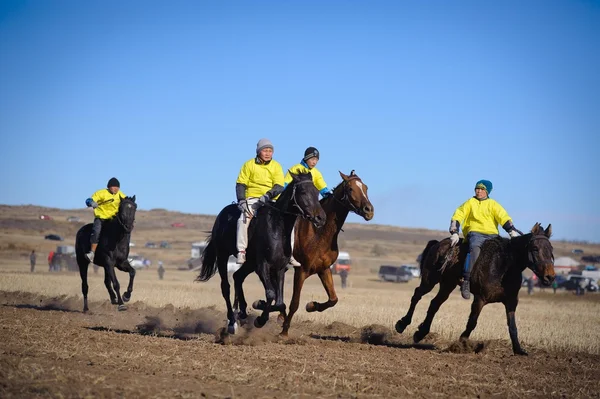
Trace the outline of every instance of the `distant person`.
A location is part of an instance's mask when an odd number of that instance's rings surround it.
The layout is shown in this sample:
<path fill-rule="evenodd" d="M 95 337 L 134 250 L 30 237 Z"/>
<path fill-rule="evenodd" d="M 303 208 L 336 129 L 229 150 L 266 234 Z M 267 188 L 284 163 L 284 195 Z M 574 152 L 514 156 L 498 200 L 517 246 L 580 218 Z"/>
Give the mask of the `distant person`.
<path fill-rule="evenodd" d="M 531 295 L 533 293 L 534 287 L 534 281 L 533 277 L 531 277 L 527 280 L 528 294 L 529 295 Z"/>
<path fill-rule="evenodd" d="M 55 255 L 54 251 L 50 251 L 47 259 L 48 259 L 49 268 L 49 272 L 52 272 L 53 270 L 53 263 L 54 255 Z"/>
<path fill-rule="evenodd" d="M 578 290 L 578 294 L 576 295 L 584 295 L 585 293 L 586 288 L 588 284 L 586 280 L 586 279 L 581 278 L 577 285 Z"/>
<path fill-rule="evenodd" d="M 283 171 L 281 165 L 273 159 L 274 147 L 270 140 L 263 138 L 258 141 L 256 148 L 256 157 L 245 162 L 241 168 L 236 183 L 236 196 L 241 214 L 237 223 L 237 234 L 236 245 L 238 253 L 236 263 L 241 264 L 245 263 L 246 259 L 246 251 L 248 239 L 248 234 L 247 230 L 251 220 L 255 215 L 257 210 L 267 203 L 275 199 L 283 190 L 284 180 Z"/>
<path fill-rule="evenodd" d="M 30 258 L 30 271 L 32 274 L 35 270 L 35 268 L 37 256 L 34 249 L 32 251 L 29 258 Z"/>
<path fill-rule="evenodd" d="M 552 283 L 552 285 L 553 293 L 556 294 L 556 291 L 558 287 L 558 284 L 555 278 Z"/>
<path fill-rule="evenodd" d="M 158 267 L 157 271 L 158 271 L 159 280 L 163 280 L 164 275 L 165 271 L 165 268 L 163 267 L 163 263 L 162 261 L 158 261 Z"/>
<path fill-rule="evenodd" d="M 348 271 L 346 268 L 342 268 L 339 273 L 341 280 L 341 285 L 342 289 L 345 289 L 347 287 L 347 283 Z"/>
<path fill-rule="evenodd" d="M 107 182 L 107 188 L 98 190 L 89 198 L 85 202 L 87 207 L 92 207 L 94 210 L 94 219 L 92 233 L 90 238 L 91 250 L 85 255 L 93 264 L 95 251 L 98 244 L 103 221 L 111 219 L 118 214 L 121 199 L 127 197 L 120 189 L 120 183 L 118 179 L 113 177 Z"/>
<path fill-rule="evenodd" d="M 476 183 L 475 190 L 475 195 L 469 199 L 457 208 L 452 217 L 449 231 L 451 235 L 451 245 L 453 246 L 457 244 L 459 240 L 459 231 L 462 224 L 463 228 L 463 234 L 467 240 L 469 245 L 469 259 L 465 266 L 463 276 L 463 282 L 461 288 L 461 294 L 464 299 L 470 299 L 470 274 L 473 266 L 479 256 L 481 247 L 485 241 L 498 236 L 498 225 L 501 225 L 511 238 L 521 235 L 516 230 L 509 215 L 499 203 L 489 197 L 493 187 L 492 183 L 487 180 L 480 180 Z"/>
<path fill-rule="evenodd" d="M 284 188 L 292 181 L 292 177 L 290 173 L 299 174 L 311 172 L 313 183 L 323 198 L 331 194 L 331 189 L 329 189 L 320 171 L 316 167 L 317 164 L 320 158 L 320 152 L 314 147 L 308 147 L 305 151 L 302 160 L 297 164 L 291 167 L 288 171 L 284 179 Z M 293 252 L 295 233 L 295 229 L 293 229 L 291 236 L 292 255 L 290 260 L 290 264 L 296 267 L 302 266 L 293 256 Z"/>

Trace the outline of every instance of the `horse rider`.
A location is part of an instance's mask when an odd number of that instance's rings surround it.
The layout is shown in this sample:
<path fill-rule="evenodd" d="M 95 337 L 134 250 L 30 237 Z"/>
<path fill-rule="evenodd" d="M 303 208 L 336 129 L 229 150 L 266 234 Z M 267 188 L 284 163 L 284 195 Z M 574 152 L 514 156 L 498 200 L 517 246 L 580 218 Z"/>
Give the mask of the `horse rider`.
<path fill-rule="evenodd" d="M 465 264 L 461 289 L 461 294 L 464 299 L 470 299 L 470 274 L 473 266 L 479 256 L 481 247 L 485 241 L 498 236 L 498 225 L 501 225 L 511 238 L 516 237 L 520 235 L 513 225 L 511 218 L 503 207 L 496 201 L 488 197 L 493 187 L 492 183 L 487 180 L 479 180 L 475 186 L 475 196 L 471 197 L 456 209 L 451 219 L 449 231 L 451 235 L 451 246 L 455 246 L 459 242 L 459 237 L 458 233 L 462 224 L 463 234 L 469 243 L 469 257 Z"/>
<path fill-rule="evenodd" d="M 320 158 L 320 152 L 314 147 L 309 147 L 304 151 L 304 156 L 300 162 L 289 169 L 284 179 L 284 189 L 292 181 L 292 177 L 290 173 L 299 174 L 311 172 L 313 183 L 323 198 L 324 198 L 332 194 L 332 191 L 328 187 L 320 171 L 316 167 L 317 164 Z M 302 266 L 293 256 L 293 252 L 295 237 L 295 228 L 294 228 L 291 235 L 291 239 L 292 255 L 290 260 L 290 264 L 296 267 Z"/>
<path fill-rule="evenodd" d="M 256 157 L 245 162 L 241 168 L 236 183 L 236 195 L 238 203 L 238 208 L 242 211 L 237 223 L 237 237 L 236 244 L 238 253 L 237 256 L 237 264 L 243 264 L 246 260 L 246 251 L 248 240 L 248 225 L 258 209 L 268 202 L 273 200 L 283 191 L 284 179 L 283 170 L 280 164 L 273 159 L 274 148 L 272 143 L 269 139 L 263 138 L 258 141 L 256 148 Z"/>
<path fill-rule="evenodd" d="M 91 250 L 85 255 L 93 264 L 95 251 L 97 247 L 102 227 L 102 222 L 113 218 L 118 212 L 121 200 L 127 196 L 120 190 L 120 183 L 118 179 L 113 177 L 107 182 L 107 188 L 98 190 L 89 198 L 85 202 L 87 207 L 92 207 L 94 210 L 94 219 L 91 237 L 90 236 Z"/>

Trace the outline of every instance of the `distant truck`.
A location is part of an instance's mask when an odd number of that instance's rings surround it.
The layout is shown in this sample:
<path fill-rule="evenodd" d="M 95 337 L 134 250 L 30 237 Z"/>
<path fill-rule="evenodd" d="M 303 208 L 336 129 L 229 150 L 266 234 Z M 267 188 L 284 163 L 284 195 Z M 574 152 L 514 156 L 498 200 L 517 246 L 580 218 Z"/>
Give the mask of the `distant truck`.
<path fill-rule="evenodd" d="M 344 270 L 349 271 L 352 263 L 350 255 L 348 252 L 340 251 L 339 250 L 338 257 L 335 262 L 335 263 L 330 266 L 332 273 L 337 274 L 342 270 Z"/>
<path fill-rule="evenodd" d="M 407 282 L 412 280 L 413 276 L 412 272 L 406 268 L 402 266 L 385 265 L 381 265 L 378 274 L 379 278 L 383 281 L 398 282 Z"/>

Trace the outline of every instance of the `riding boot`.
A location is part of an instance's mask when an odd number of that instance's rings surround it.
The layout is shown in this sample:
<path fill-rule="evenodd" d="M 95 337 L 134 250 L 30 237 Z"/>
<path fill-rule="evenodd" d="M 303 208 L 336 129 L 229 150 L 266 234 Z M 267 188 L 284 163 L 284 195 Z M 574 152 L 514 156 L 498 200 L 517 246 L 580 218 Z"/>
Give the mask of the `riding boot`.
<path fill-rule="evenodd" d="M 91 245 L 91 249 L 86 255 L 86 256 L 92 264 L 94 261 L 95 250 L 96 250 L 98 244 L 96 243 L 92 243 Z"/>
<path fill-rule="evenodd" d="M 246 252 L 244 251 L 239 251 L 237 255 L 237 258 L 236 263 L 239 264 L 244 264 L 246 261 Z"/>
<path fill-rule="evenodd" d="M 470 299 L 470 274 L 465 274 L 463 278 L 463 281 L 461 287 L 461 294 L 463 298 L 467 300 Z"/>

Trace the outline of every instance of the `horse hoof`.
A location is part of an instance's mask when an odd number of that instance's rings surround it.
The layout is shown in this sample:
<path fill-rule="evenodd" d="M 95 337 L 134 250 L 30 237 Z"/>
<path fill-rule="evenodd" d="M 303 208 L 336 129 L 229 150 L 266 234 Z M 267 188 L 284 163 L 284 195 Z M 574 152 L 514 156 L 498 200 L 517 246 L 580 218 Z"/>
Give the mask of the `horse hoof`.
<path fill-rule="evenodd" d="M 233 322 L 235 323 L 233 325 L 229 325 L 227 326 L 227 330 L 228 334 L 233 335 L 237 334 L 238 326 L 237 322 Z"/>
<path fill-rule="evenodd" d="M 398 320 L 396 324 L 395 323 L 395 328 L 398 333 L 401 334 L 403 333 L 407 326 L 402 320 Z"/>
<path fill-rule="evenodd" d="M 117 305 L 118 303 L 119 302 L 115 299 L 113 299 L 115 300 L 111 299 L 111 304 L 113 305 Z"/>
<path fill-rule="evenodd" d="M 265 305 L 265 301 L 263 300 L 258 300 L 254 302 L 253 301 L 252 308 L 258 310 L 264 310 Z"/>
<path fill-rule="evenodd" d="M 518 348 L 520 349 L 516 350 L 513 351 L 515 355 L 524 356 L 528 356 L 528 353 L 522 349 Z"/>
<path fill-rule="evenodd" d="M 84 306 L 83 313 L 87 313 L 89 310 L 89 308 L 85 307 Z"/>
<path fill-rule="evenodd" d="M 123 301 L 125 302 L 129 302 L 131 298 L 131 293 L 127 292 L 125 292 L 122 297 Z"/>
<path fill-rule="evenodd" d="M 119 305 L 117 309 L 119 310 L 117 311 L 125 311 L 127 310 L 127 306 L 123 304 L 122 304 L 120 305 Z"/>
<path fill-rule="evenodd" d="M 317 303 L 313 301 L 314 302 L 311 302 L 307 303 L 306 307 L 306 311 L 309 312 L 313 312 L 317 311 Z"/>
<path fill-rule="evenodd" d="M 264 320 L 260 317 L 259 317 L 254 320 L 254 326 L 257 328 L 261 328 L 266 324 L 266 320 Z"/>
<path fill-rule="evenodd" d="M 423 332 L 419 330 L 417 330 L 413 336 L 413 339 L 414 343 L 418 343 L 419 342 L 428 334 L 427 332 Z"/>

